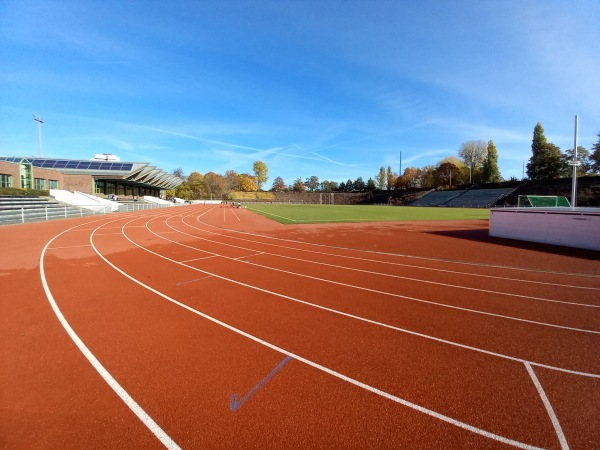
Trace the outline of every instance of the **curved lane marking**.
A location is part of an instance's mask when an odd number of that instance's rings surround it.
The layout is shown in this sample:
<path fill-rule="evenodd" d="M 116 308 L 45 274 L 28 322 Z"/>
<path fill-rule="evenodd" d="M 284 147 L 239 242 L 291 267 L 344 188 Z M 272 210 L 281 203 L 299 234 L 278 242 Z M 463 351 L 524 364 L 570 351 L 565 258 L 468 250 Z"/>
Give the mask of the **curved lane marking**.
<path fill-rule="evenodd" d="M 225 259 L 258 267 L 278 272 L 328 283 L 368 292 L 421 303 L 478 314 L 510 320 L 571 331 L 595 334 L 600 334 L 600 331 L 577 328 L 537 321 L 499 314 L 432 301 L 378 290 L 336 281 L 285 270 L 255 263 L 248 261 L 243 261 L 216 253 L 203 250 L 169 239 L 154 232 L 147 227 L 148 231 L 161 239 L 175 244 L 184 247 L 221 257 Z M 166 221 L 166 225 L 172 229 L 182 234 L 199 239 L 205 239 L 192 235 L 179 231 L 172 227 Z M 209 272 L 205 272 L 211 274 L 216 276 L 216 274 Z"/>
<path fill-rule="evenodd" d="M 155 289 L 130 275 L 111 262 L 99 252 L 93 241 L 95 230 L 90 237 L 91 244 L 98 256 L 115 270 L 130 280 L 153 293 L 174 304 L 223 327 L 282 354 L 304 363 L 314 368 L 387 399 L 460 428 L 502 443 L 525 449 L 540 449 L 540 448 L 492 433 L 486 430 L 481 429 L 455 419 L 393 395 L 328 368 L 252 335 L 191 307 Z M 142 247 L 129 239 L 125 232 L 125 224 L 123 228 L 123 236 L 135 245 L 151 253 L 155 253 Z"/>
<path fill-rule="evenodd" d="M 165 447 L 171 450 L 181 449 L 177 444 L 144 410 L 127 392 L 100 362 L 77 334 L 67 321 L 55 300 L 49 287 L 45 274 L 44 260 L 46 252 L 53 241 L 62 235 L 83 225 L 77 225 L 58 234 L 49 241 L 44 247 L 40 256 L 40 275 L 42 284 L 48 300 L 58 320 L 77 347 L 104 380 L 126 405 Z"/>
<path fill-rule="evenodd" d="M 152 251 L 138 244 L 129 238 L 123 230 L 123 236 L 133 244 L 141 249 L 173 263 L 213 277 L 261 292 L 289 300 L 347 317 L 375 325 L 446 344 L 514 361 L 521 363 L 529 363 L 535 366 L 570 374 L 594 378 L 600 378 L 600 374 L 577 371 L 527 360 L 467 345 L 402 328 L 354 315 L 299 299 L 228 278 L 189 265 Z M 151 233 L 164 240 L 168 240 L 167 239 L 153 232 L 148 227 L 149 220 L 145 226 Z"/>
<path fill-rule="evenodd" d="M 408 277 L 399 275 L 382 273 L 340 265 L 332 264 L 309 259 L 303 259 L 280 254 L 261 251 L 261 254 L 264 254 L 300 262 L 320 265 L 386 277 L 442 286 L 473 291 L 527 299 L 569 305 L 596 308 L 600 308 L 600 305 L 572 302 L 510 293 L 456 285 L 417 278 Z M 220 245 L 256 252 L 259 250 L 239 246 L 219 241 L 212 240 L 184 232 L 169 225 L 167 220 L 166 224 L 173 230 L 182 234 L 202 240 Z M 314 252 L 307 250 L 300 250 L 327 256 L 356 259 L 362 262 L 369 262 L 398 265 L 421 269 L 421 267 L 418 267 L 353 257 L 330 254 L 322 252 Z M 430 270 L 480 277 L 480 275 L 476 274 L 470 274 L 445 270 L 426 268 Z M 499 278 L 516 282 L 522 282 L 523 280 L 487 276 L 483 275 L 482 277 L 495 278 Z M 240 239 L 260 246 L 262 243 L 245 239 Z M 192 226 L 182 221 L 183 224 L 198 231 L 205 231 Z M 292 250 L 299 250 L 291 247 L 276 246 L 280 248 Z M 541 283 L 555 286 L 572 287 L 550 283 Z M 600 290 L 600 288 L 582 287 L 584 289 Z M 229 237 L 222 234 L 208 232 L 218 236 Z M 268 267 L 274 270 L 278 270 L 268 266 L 260 266 L 263 267 Z M 185 246 L 192 249 L 196 247 Z M 221 257 L 222 255 L 212 253 Z"/>
<path fill-rule="evenodd" d="M 261 237 L 261 238 L 293 243 L 308 246 L 320 247 L 348 251 L 387 256 L 453 264 L 480 267 L 494 268 L 544 274 L 569 276 L 589 278 L 600 278 L 600 275 L 592 274 L 576 273 L 534 269 L 512 266 L 506 266 L 491 264 L 470 262 L 429 257 L 411 255 L 370 250 L 359 249 L 300 241 L 248 232 L 221 227 L 204 222 L 198 219 L 211 211 L 206 211 L 201 214 L 196 216 L 197 221 L 204 224 L 209 227 L 227 231 L 238 234 Z M 437 269 L 409 265 L 409 267 L 418 267 L 422 269 L 439 270 Z M 561 286 L 579 288 L 579 286 L 575 286 L 555 284 Z M 521 280 L 515 280 L 518 281 L 537 283 L 535 281 Z M 469 273 L 457 272 L 467 275 L 475 275 Z M 300 251 L 309 251 L 311 250 L 296 249 Z M 591 289 L 598 290 L 598 288 L 592 288 Z"/>

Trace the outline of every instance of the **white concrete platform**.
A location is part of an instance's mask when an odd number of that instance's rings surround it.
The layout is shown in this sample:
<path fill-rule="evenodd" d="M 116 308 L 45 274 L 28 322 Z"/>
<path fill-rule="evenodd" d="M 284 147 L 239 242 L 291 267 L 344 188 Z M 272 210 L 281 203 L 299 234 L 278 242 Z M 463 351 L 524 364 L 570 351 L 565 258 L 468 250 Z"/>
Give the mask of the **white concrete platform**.
<path fill-rule="evenodd" d="M 600 251 L 600 208 L 497 208 L 490 211 L 490 225 L 489 232 L 490 236 L 579 248 Z"/>

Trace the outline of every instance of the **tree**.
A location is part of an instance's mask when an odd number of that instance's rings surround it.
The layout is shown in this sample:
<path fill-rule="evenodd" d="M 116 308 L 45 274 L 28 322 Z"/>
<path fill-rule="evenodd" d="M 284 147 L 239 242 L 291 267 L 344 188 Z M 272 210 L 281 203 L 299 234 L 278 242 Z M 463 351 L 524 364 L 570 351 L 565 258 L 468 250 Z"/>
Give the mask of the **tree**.
<path fill-rule="evenodd" d="M 254 192 L 258 191 L 258 186 L 256 183 L 256 178 L 253 176 L 249 174 L 243 174 L 240 176 L 241 180 L 241 190 L 244 192 Z"/>
<path fill-rule="evenodd" d="M 302 178 L 297 178 L 294 182 L 293 187 L 293 191 L 298 192 L 304 192 L 306 191 L 306 187 L 304 183 L 301 179 Z"/>
<path fill-rule="evenodd" d="M 404 189 L 415 187 L 419 187 L 417 176 L 418 176 L 418 169 L 414 167 L 406 167 L 402 176 L 397 178 L 396 185 L 397 189 L 400 188 L 406 188 Z"/>
<path fill-rule="evenodd" d="M 527 165 L 527 175 L 530 180 L 548 180 L 556 178 L 560 176 L 561 168 L 561 156 L 560 149 L 553 144 L 547 142 L 542 125 L 538 122 L 534 129 L 532 144 L 532 155 Z"/>
<path fill-rule="evenodd" d="M 181 179 L 185 180 L 185 177 L 186 178 L 184 174 L 183 169 L 179 168 L 175 168 L 177 169 L 174 169 L 172 174 L 177 177 Z"/>
<path fill-rule="evenodd" d="M 577 168 L 577 172 L 578 176 L 593 174 L 593 162 L 589 151 L 585 147 L 579 146 L 577 148 L 577 161 L 579 164 Z M 575 157 L 573 149 L 569 149 L 561 154 L 561 177 L 571 177 L 573 173 L 573 166 L 571 164 Z"/>
<path fill-rule="evenodd" d="M 352 192 L 354 189 L 353 181 L 350 179 L 348 179 L 345 185 L 345 191 L 348 192 Z"/>
<path fill-rule="evenodd" d="M 593 172 L 598 173 L 600 173 L 600 133 L 599 131 L 597 135 L 598 137 L 598 141 L 594 144 L 592 146 L 590 157 L 590 159 L 592 163 L 592 168 Z"/>
<path fill-rule="evenodd" d="M 481 140 L 473 140 L 462 143 L 458 154 L 463 160 L 466 166 L 469 170 L 469 182 L 471 185 L 474 172 L 480 167 L 486 156 L 487 146 L 485 142 Z"/>
<path fill-rule="evenodd" d="M 435 187 L 435 171 L 436 167 L 432 165 L 428 165 L 420 169 L 420 186 L 426 188 Z"/>
<path fill-rule="evenodd" d="M 386 179 L 387 189 L 390 190 L 395 189 L 396 179 L 398 176 L 397 174 L 393 172 L 391 166 L 388 166 L 386 173 Z"/>
<path fill-rule="evenodd" d="M 354 190 L 359 191 L 361 192 L 365 190 L 365 183 L 362 178 L 363 177 L 358 177 L 354 182 L 353 184 Z"/>
<path fill-rule="evenodd" d="M 284 180 L 280 177 L 276 177 L 273 183 L 272 190 L 273 191 L 278 192 L 282 192 L 286 190 L 286 186 Z"/>
<path fill-rule="evenodd" d="M 190 190 L 190 194 L 191 194 L 190 198 L 195 199 L 200 199 L 204 190 L 204 177 L 198 172 L 193 172 L 188 176 L 187 183 Z"/>
<path fill-rule="evenodd" d="M 337 190 L 338 190 L 338 183 L 334 181 L 330 181 L 326 180 L 321 183 L 320 187 L 321 191 L 326 192 L 333 192 Z"/>
<path fill-rule="evenodd" d="M 232 170 L 227 170 L 224 176 L 225 182 L 225 189 L 228 191 L 241 191 L 241 177 L 236 171 Z"/>
<path fill-rule="evenodd" d="M 192 191 L 191 190 L 187 182 L 183 181 L 175 190 L 173 194 L 175 197 L 187 200 L 191 198 Z"/>
<path fill-rule="evenodd" d="M 378 175 L 376 177 L 376 185 L 377 189 L 382 190 L 386 189 L 385 188 L 386 178 L 386 172 L 385 167 L 382 166 L 379 171 Z"/>
<path fill-rule="evenodd" d="M 439 164 L 438 164 L 435 170 L 435 179 L 436 185 L 441 186 L 446 185 L 450 187 L 452 186 L 453 176 L 456 185 L 457 177 L 459 173 L 459 168 L 450 162 L 444 162 Z"/>
<path fill-rule="evenodd" d="M 209 172 L 204 175 L 204 190 L 207 196 L 211 198 L 220 198 L 224 192 L 224 188 L 225 184 L 223 176 L 213 172 Z"/>
<path fill-rule="evenodd" d="M 502 181 L 502 179 L 498 165 L 498 156 L 497 151 L 495 145 L 491 139 L 487 145 L 487 149 L 486 156 L 483 162 L 481 172 L 482 177 L 481 180 L 484 183 L 494 183 Z"/>
<path fill-rule="evenodd" d="M 253 165 L 253 171 L 256 177 L 259 191 L 262 185 L 268 180 L 268 170 L 267 166 L 264 162 L 260 161 L 256 161 Z"/>
<path fill-rule="evenodd" d="M 312 177 L 306 179 L 305 184 L 307 188 L 310 192 L 315 192 L 319 187 L 319 180 L 317 176 L 310 176 Z"/>
<path fill-rule="evenodd" d="M 339 185 L 337 190 L 340 192 L 344 192 L 346 190 L 346 186 L 344 182 L 341 182 Z"/>
<path fill-rule="evenodd" d="M 366 184 L 366 190 L 370 192 L 374 191 L 376 188 L 374 180 L 371 178 L 370 177 Z"/>

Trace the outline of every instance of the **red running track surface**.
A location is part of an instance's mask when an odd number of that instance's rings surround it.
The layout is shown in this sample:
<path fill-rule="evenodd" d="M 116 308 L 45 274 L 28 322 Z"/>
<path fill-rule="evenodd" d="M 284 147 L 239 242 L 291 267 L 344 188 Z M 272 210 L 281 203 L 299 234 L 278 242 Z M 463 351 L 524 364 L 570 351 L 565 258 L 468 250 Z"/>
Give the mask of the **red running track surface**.
<path fill-rule="evenodd" d="M 245 210 L 216 205 L 203 205 L 0 228 L 1 346 L 0 446 L 7 448 L 497 448 L 598 448 L 600 441 L 600 268 L 598 253 L 488 238 L 486 221 L 282 226 Z"/>

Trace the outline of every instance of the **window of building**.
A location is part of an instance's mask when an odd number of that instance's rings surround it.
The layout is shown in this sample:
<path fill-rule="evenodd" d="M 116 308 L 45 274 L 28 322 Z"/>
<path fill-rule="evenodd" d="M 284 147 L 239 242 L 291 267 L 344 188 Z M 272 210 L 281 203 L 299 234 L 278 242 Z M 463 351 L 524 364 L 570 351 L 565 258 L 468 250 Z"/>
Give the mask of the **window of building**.
<path fill-rule="evenodd" d="M 13 178 L 11 175 L 1 174 L 0 175 L 0 187 L 13 187 Z"/>
<path fill-rule="evenodd" d="M 59 184 L 58 180 L 49 180 L 49 189 L 59 189 Z"/>
<path fill-rule="evenodd" d="M 45 190 L 46 188 L 46 180 L 41 178 L 34 178 L 34 189 L 39 190 Z"/>

